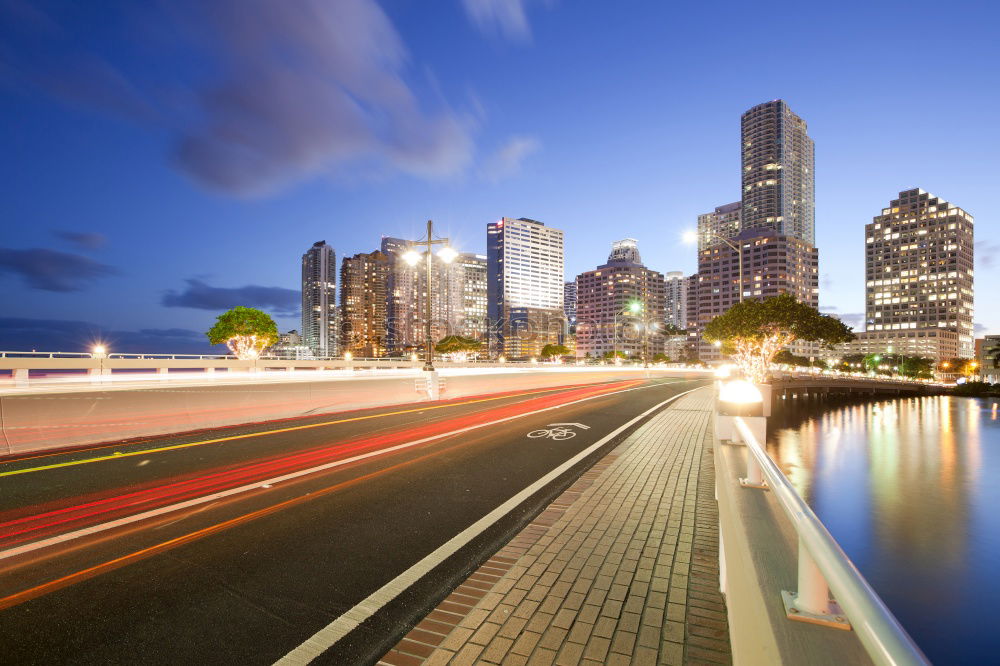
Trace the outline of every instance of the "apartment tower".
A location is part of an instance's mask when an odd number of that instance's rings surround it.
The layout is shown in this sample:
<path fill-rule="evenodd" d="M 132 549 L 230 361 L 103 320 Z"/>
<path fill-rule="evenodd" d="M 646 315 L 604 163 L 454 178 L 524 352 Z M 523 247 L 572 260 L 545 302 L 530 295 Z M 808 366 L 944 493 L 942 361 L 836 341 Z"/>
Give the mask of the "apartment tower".
<path fill-rule="evenodd" d="M 700 339 L 701 332 L 710 320 L 741 300 L 756 299 L 787 293 L 813 307 L 818 307 L 818 252 L 815 246 L 814 181 L 814 144 L 808 136 L 806 123 L 781 99 L 756 105 L 741 116 L 741 202 L 717 207 L 714 212 L 700 215 L 698 221 L 698 279 L 692 299 L 697 305 L 696 313 L 687 315 L 696 327 L 700 359 L 717 360 L 722 358 L 718 350 Z M 814 345 L 798 342 L 792 351 L 806 355 L 817 353 Z"/>
<path fill-rule="evenodd" d="M 345 352 L 350 352 L 357 357 L 379 357 L 385 355 L 387 348 L 387 286 L 391 263 L 389 257 L 380 251 L 361 253 L 343 259 L 341 263 L 340 298 L 341 348 Z"/>
<path fill-rule="evenodd" d="M 866 293 L 866 330 L 842 349 L 847 353 L 893 353 L 943 360 L 974 357 L 973 318 L 974 218 L 962 209 L 920 189 L 912 189 L 902 192 L 865 227 Z"/>
<path fill-rule="evenodd" d="M 648 358 L 663 351 L 664 339 L 662 328 L 665 318 L 665 283 L 663 274 L 649 269 L 642 264 L 636 241 L 632 238 L 614 242 L 607 263 L 577 276 L 577 321 L 576 348 L 578 356 L 600 357 L 609 352 L 621 352 L 630 358 L 642 358 L 645 352 Z"/>
<path fill-rule="evenodd" d="M 301 336 L 303 344 L 311 349 L 313 354 L 320 357 L 333 356 L 338 353 L 338 341 L 339 335 L 336 302 L 337 288 L 335 251 L 324 241 L 318 241 L 302 256 L 301 279 L 302 307 L 302 317 Z"/>
<path fill-rule="evenodd" d="M 771 229 L 784 236 L 800 239 L 815 247 L 814 144 L 807 134 L 807 124 L 780 99 L 758 105 L 745 112 L 741 118 L 742 210 L 740 224 L 741 230 L 765 228 Z"/>

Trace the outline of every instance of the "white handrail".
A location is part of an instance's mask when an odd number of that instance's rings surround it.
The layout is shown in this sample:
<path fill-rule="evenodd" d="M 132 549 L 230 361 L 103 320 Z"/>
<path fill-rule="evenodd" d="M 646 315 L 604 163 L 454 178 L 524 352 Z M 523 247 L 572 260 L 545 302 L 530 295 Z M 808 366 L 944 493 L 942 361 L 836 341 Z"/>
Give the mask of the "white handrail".
<path fill-rule="evenodd" d="M 816 515 L 801 497 L 755 437 L 752 431 L 741 417 L 734 417 L 733 422 L 752 457 L 747 465 L 756 462 L 764 479 L 798 535 L 800 551 L 804 547 L 808 552 L 799 554 L 800 589 L 802 585 L 803 557 L 808 557 L 820 571 L 836 600 L 847 616 L 869 655 L 876 664 L 893 665 L 929 665 L 927 658 L 857 569 Z"/>

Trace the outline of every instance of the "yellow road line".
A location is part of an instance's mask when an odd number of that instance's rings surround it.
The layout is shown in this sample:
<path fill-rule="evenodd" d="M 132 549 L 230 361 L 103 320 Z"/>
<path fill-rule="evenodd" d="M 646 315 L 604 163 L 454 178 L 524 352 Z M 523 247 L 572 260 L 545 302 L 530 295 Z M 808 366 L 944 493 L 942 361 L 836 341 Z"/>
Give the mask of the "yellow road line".
<path fill-rule="evenodd" d="M 606 382 L 596 382 L 592 384 L 585 384 L 526 392 L 446 404 L 425 406 L 392 412 L 354 417 L 319 423 L 294 426 L 277 429 L 211 439 L 122 453 L 116 453 L 109 455 L 15 470 L 0 472 L 0 478 L 53 469 L 150 454 L 241 439 L 282 433 L 398 415 L 505 399 L 591 386 Z"/>

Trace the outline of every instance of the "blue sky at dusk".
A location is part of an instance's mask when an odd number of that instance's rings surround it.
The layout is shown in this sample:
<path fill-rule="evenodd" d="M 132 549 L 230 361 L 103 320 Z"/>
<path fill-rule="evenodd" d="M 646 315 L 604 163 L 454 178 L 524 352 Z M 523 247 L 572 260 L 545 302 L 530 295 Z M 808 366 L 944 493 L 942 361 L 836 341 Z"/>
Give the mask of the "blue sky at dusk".
<path fill-rule="evenodd" d="M 413 0 L 73 2 L 0 1 L 0 349 L 84 349 L 97 337 L 109 338 L 112 349 L 185 352 L 207 349 L 203 334 L 223 309 L 251 304 L 273 312 L 282 330 L 298 328 L 299 257 L 314 241 L 326 239 L 341 256 L 377 249 L 381 235 L 417 237 L 428 217 L 461 251 L 485 251 L 485 225 L 502 216 L 529 217 L 566 230 L 566 278 L 604 263 L 612 240 L 638 238 L 644 262 L 658 271 L 695 271 L 695 251 L 679 241 L 701 213 L 739 198 L 739 118 L 744 109 L 780 97 L 807 122 L 816 146 L 816 221 L 823 308 L 856 325 L 864 306 L 864 225 L 901 190 L 920 187 L 969 211 L 976 219 L 976 333 L 1000 333 L 1000 301 L 990 288 L 1000 280 L 1000 121 L 1000 42 L 995 35 L 1000 9 L 990 2 L 731 3 L 609 2 L 593 0 Z"/>

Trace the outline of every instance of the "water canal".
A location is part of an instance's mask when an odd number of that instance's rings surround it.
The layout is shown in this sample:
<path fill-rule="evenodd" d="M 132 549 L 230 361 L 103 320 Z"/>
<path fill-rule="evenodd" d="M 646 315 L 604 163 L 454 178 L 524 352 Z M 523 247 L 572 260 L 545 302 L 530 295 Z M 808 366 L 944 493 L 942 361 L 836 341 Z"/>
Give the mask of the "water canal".
<path fill-rule="evenodd" d="M 1000 654 L 1000 414 L 996 399 L 938 396 L 838 405 L 797 400 L 770 421 L 768 451 L 857 566 L 935 664 L 988 664 Z"/>

